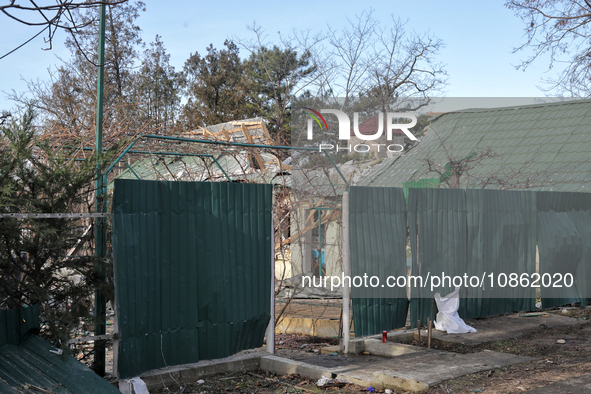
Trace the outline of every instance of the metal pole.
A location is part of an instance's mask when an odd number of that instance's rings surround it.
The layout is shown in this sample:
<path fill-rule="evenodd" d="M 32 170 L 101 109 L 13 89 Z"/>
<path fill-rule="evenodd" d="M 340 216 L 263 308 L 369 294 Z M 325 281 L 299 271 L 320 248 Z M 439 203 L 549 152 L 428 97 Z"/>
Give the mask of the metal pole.
<path fill-rule="evenodd" d="M 271 298 L 270 315 L 270 319 L 266 334 L 266 348 L 269 353 L 274 354 L 275 350 L 274 343 L 275 345 L 275 262 L 274 239 L 273 212 L 271 214 Z"/>
<path fill-rule="evenodd" d="M 322 254 L 321 250 L 322 242 L 321 219 L 321 211 L 322 210 L 318 209 L 316 210 L 318 217 L 318 235 L 319 233 L 318 240 L 318 257 L 319 273 L 319 277 L 323 276 L 322 275 Z"/>
<path fill-rule="evenodd" d="M 102 154 L 103 96 L 104 98 L 104 58 L 105 36 L 105 27 L 106 5 L 103 3 L 100 7 L 98 58 L 97 97 L 96 134 L 95 150 L 97 157 Z M 104 276 L 106 269 L 104 261 L 106 248 L 105 241 L 103 218 L 98 218 L 96 222 L 95 241 L 95 255 L 97 259 L 96 267 L 99 273 L 100 280 L 104 282 Z M 94 323 L 95 325 L 94 330 L 95 336 L 106 334 L 106 301 L 104 296 L 97 290 L 95 293 Z M 104 195 L 104 178 L 100 170 L 101 165 L 100 160 L 97 164 L 97 177 L 95 183 L 95 212 L 105 212 Z M 95 372 L 101 376 L 105 376 L 105 340 L 94 342 L 94 362 Z"/>
<path fill-rule="evenodd" d="M 348 190 L 344 192 L 342 202 L 342 245 L 343 269 L 344 277 L 351 278 L 350 246 L 350 234 L 349 211 L 349 192 Z M 342 301 L 343 331 L 343 336 L 344 352 L 346 355 L 349 351 L 350 329 L 350 281 L 343 280 L 343 297 Z"/>

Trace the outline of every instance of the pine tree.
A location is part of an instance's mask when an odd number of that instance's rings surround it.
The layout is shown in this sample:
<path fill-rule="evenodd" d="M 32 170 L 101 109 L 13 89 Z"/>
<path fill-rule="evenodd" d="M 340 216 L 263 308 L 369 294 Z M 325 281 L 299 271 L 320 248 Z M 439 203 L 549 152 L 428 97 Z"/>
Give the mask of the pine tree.
<path fill-rule="evenodd" d="M 49 328 L 42 333 L 64 347 L 72 332 L 79 326 L 81 319 L 89 317 L 89 303 L 98 284 L 94 258 L 88 244 L 92 232 L 85 234 L 80 222 L 69 218 L 27 218 L 1 217 L 0 225 L 0 310 L 40 304 L 42 326 Z M 80 212 L 92 191 L 92 185 L 96 172 L 96 156 L 81 162 L 67 157 L 70 150 L 56 151 L 49 141 L 41 139 L 35 132 L 33 111 L 29 108 L 21 119 L 0 125 L 0 213 L 65 213 Z M 101 162 L 109 162 L 108 157 L 102 157 Z M 87 245 L 86 250 L 79 245 Z"/>

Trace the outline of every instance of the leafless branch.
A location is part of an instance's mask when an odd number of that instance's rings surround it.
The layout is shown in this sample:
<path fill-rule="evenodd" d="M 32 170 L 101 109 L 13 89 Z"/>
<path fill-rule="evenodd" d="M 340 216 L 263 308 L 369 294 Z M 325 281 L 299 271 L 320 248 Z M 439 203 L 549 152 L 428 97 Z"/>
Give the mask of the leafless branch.
<path fill-rule="evenodd" d="M 74 32 L 94 21 L 81 22 L 76 19 L 71 11 L 92 8 L 103 4 L 114 5 L 126 2 L 126 0 L 93 1 L 57 0 L 53 4 L 39 5 L 34 0 L 24 1 L 9 0 L 7 4 L 0 5 L 0 11 L 9 18 L 19 23 L 30 26 L 42 27 L 42 30 L 20 45 L 0 57 L 1 59 L 9 55 L 22 47 L 42 33 L 47 31 L 47 36 L 44 40 L 48 46 L 45 50 L 51 50 L 55 33 L 60 29 L 66 31 L 74 36 Z"/>
<path fill-rule="evenodd" d="M 548 66 L 549 71 L 557 64 L 566 64 L 565 68 L 559 72 L 558 77 L 542 80 L 548 85 L 541 90 L 551 91 L 560 95 L 576 97 L 587 97 L 591 95 L 591 89 L 589 67 L 591 63 L 591 58 L 589 40 L 591 36 L 591 3 L 587 0 L 512 0 L 505 3 L 506 7 L 513 10 L 517 16 L 521 18 L 525 24 L 526 39 L 522 45 L 514 49 L 514 53 L 529 49 L 533 50 L 533 54 L 518 64 L 516 69 L 525 69 L 533 62 L 543 56 L 550 55 L 550 60 Z"/>

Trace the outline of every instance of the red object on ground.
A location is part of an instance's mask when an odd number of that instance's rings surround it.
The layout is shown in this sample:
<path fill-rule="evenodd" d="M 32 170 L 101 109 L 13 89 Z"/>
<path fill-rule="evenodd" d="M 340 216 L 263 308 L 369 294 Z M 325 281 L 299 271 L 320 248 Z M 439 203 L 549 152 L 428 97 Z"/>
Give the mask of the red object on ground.
<path fill-rule="evenodd" d="M 385 343 L 386 343 L 387 339 L 387 331 L 383 331 L 382 336 L 382 342 Z"/>

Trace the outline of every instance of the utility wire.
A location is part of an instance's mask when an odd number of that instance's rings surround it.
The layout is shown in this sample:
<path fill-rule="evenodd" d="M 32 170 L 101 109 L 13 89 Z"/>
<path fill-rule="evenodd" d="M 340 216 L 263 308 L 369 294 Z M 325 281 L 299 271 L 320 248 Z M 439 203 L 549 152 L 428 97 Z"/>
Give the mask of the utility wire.
<path fill-rule="evenodd" d="M 9 52 L 1 56 L 0 59 L 1 60 L 9 55 L 22 47 L 31 41 L 42 33 L 50 27 L 51 26 L 47 26 L 39 32 L 28 40 L 22 44 L 15 48 Z"/>

